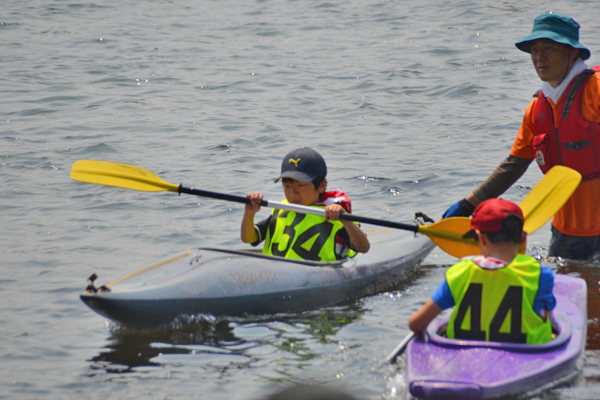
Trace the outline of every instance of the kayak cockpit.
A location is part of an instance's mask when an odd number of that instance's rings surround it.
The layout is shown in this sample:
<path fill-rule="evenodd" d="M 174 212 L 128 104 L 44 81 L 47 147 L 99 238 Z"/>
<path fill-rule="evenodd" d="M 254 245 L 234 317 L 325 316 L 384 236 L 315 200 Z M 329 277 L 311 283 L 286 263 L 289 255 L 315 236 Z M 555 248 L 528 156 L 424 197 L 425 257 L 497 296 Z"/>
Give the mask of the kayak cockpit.
<path fill-rule="evenodd" d="M 318 267 L 339 268 L 343 266 L 342 264 L 350 259 L 346 258 L 339 260 L 327 262 L 315 261 L 309 260 L 293 259 L 282 257 L 263 254 L 261 250 L 232 250 L 214 247 L 202 247 L 197 250 L 204 250 L 216 252 L 220 252 L 235 255 L 239 255 L 278 261 L 280 262 L 298 264 Z"/>
<path fill-rule="evenodd" d="M 554 314 L 558 333 L 554 339 L 549 342 L 541 344 L 530 344 L 503 342 L 482 341 L 478 340 L 451 339 L 444 336 L 448 322 L 450 318 L 450 312 L 433 320 L 428 326 L 426 331 L 428 341 L 443 347 L 461 348 L 478 347 L 518 352 L 541 352 L 548 351 L 563 346 L 570 340 L 572 332 L 572 326 L 568 317 L 564 313 L 558 312 Z"/>

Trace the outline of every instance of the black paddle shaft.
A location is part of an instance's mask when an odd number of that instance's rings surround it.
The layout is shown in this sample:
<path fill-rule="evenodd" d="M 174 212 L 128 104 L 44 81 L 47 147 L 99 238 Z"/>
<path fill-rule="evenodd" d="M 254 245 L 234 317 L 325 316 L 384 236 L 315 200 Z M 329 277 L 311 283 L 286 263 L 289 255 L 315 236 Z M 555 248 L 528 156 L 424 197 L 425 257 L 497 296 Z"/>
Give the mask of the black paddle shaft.
<path fill-rule="evenodd" d="M 371 218 L 358 216 L 351 214 L 345 213 L 340 215 L 340 219 L 344 220 L 357 222 L 405 230 L 414 232 L 418 232 L 418 226 Z M 178 192 L 179 194 L 183 193 L 206 197 L 240 203 L 246 204 L 250 204 L 251 200 L 246 197 L 232 195 L 214 192 L 191 188 L 187 188 L 180 185 Z M 262 200 L 260 205 L 266 207 L 275 207 L 266 200 Z"/>
<path fill-rule="evenodd" d="M 341 214 L 340 219 L 359 222 L 364 223 L 381 226 L 411 231 L 416 233 L 420 231 L 418 231 L 418 226 L 383 220 L 365 217 L 358 216 L 351 214 Z"/>
<path fill-rule="evenodd" d="M 237 196 L 208 191 L 197 189 L 191 188 L 187 188 L 180 185 L 178 192 L 179 194 L 183 193 L 206 197 L 223 200 L 241 203 L 247 204 L 251 204 L 251 200 L 246 197 Z M 264 200 L 259 204 L 262 206 L 268 206 L 268 201 Z"/>

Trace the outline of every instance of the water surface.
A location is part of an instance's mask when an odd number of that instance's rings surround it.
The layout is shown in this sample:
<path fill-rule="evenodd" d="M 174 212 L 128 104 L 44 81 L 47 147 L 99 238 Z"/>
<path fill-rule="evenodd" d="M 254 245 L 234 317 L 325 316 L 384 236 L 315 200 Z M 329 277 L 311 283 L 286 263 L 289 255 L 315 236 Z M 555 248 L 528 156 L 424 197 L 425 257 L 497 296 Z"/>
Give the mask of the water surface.
<path fill-rule="evenodd" d="M 130 163 L 150 170 L 170 182 L 238 195 L 260 190 L 269 200 L 282 200 L 281 186 L 273 184 L 283 156 L 292 149 L 310 145 L 327 159 L 329 187 L 350 193 L 355 214 L 409 223 L 418 210 L 438 219 L 446 208 L 476 187 L 508 153 L 528 102 L 540 84 L 526 54 L 518 51 L 512 43 L 530 32 L 534 16 L 549 10 L 570 14 L 582 25 L 581 40 L 592 52 L 591 65 L 598 64 L 600 8 L 598 1 L 281 1 L 97 1 L 93 2 L 4 0 L 0 8 L 0 216 L 1 292 L 0 398 L 127 399 L 256 399 L 292 383 L 322 384 L 345 389 L 366 400 L 387 397 L 386 384 L 398 370 L 383 359 L 407 332 L 407 317 L 429 297 L 455 259 L 436 249 L 412 276 L 389 291 L 337 307 L 263 320 L 206 320 L 148 331 L 121 329 L 88 309 L 78 298 L 93 271 L 106 283 L 200 245 L 245 248 L 238 240 L 243 205 L 168 193 L 136 192 L 74 182 L 68 173 L 75 160 L 91 159 Z M 581 275 L 589 284 L 589 333 L 584 370 L 573 383 L 543 394 L 541 398 L 592 399 L 600 388 L 598 269 L 593 264 L 550 264 L 557 272 Z M 504 197 L 519 202 L 543 175 L 533 166 Z M 528 253 L 544 256 L 550 233 L 547 225 L 531 236 Z"/>

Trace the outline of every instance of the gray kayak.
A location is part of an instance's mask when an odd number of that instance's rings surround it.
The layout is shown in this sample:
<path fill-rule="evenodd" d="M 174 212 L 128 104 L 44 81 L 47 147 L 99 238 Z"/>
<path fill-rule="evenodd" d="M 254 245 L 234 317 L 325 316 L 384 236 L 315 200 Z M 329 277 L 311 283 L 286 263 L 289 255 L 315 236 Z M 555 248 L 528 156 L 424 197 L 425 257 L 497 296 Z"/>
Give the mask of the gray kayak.
<path fill-rule="evenodd" d="M 255 251 L 240 251 L 215 248 L 200 248 L 181 255 L 134 273 L 113 283 L 95 288 L 95 273 L 88 281 L 88 289 L 79 296 L 92 310 L 112 320 L 127 326 L 152 327 L 168 324 L 183 316 L 193 317 L 201 315 L 247 317 L 299 312 L 339 304 L 346 301 L 380 292 L 400 282 L 422 262 L 436 245 L 426 236 L 391 229 L 368 233 L 371 248 L 369 252 L 349 259 L 326 263 L 296 260 L 267 256 Z"/>

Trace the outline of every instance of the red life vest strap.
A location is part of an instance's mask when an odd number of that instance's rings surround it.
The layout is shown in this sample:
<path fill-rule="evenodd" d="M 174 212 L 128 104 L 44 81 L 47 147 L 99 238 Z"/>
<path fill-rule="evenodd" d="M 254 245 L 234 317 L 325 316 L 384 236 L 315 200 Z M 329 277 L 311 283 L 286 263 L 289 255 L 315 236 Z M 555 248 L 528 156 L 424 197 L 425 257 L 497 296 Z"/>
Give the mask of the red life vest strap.
<path fill-rule="evenodd" d="M 351 205 L 351 201 L 349 197 L 343 192 L 339 191 L 329 191 L 324 193 L 323 201 L 314 205 L 321 206 L 325 206 L 336 203 L 341 205 L 348 213 L 352 213 Z"/>
<path fill-rule="evenodd" d="M 567 119 L 570 111 L 571 105 L 576 94 L 582 83 L 595 73 L 595 70 L 588 69 L 578 76 L 574 82 L 568 95 L 563 109 L 562 118 Z"/>

